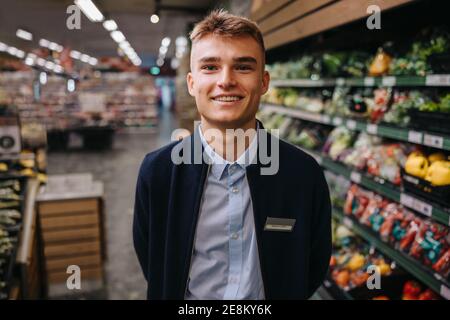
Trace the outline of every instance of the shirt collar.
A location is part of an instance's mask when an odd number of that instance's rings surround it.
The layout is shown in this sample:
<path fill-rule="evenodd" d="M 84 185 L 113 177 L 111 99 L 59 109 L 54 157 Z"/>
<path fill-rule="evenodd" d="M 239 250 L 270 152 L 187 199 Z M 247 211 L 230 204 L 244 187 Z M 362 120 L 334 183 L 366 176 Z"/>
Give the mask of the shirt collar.
<path fill-rule="evenodd" d="M 230 162 L 215 152 L 213 148 L 209 145 L 204 136 L 200 124 L 198 128 L 199 135 L 205 152 L 207 156 L 211 161 L 211 172 L 217 179 L 221 179 L 228 165 L 238 164 L 241 168 L 245 169 L 249 165 L 255 163 L 257 152 L 257 146 L 258 134 L 255 135 L 250 143 L 249 147 L 245 151 L 234 163 Z M 259 128 L 259 123 L 257 120 L 257 132 Z"/>

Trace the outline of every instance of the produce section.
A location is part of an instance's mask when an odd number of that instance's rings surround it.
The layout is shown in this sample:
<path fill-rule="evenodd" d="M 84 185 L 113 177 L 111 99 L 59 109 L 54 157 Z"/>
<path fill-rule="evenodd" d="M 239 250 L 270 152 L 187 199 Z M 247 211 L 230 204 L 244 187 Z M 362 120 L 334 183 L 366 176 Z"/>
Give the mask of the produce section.
<path fill-rule="evenodd" d="M 327 37 L 307 40 L 289 46 L 301 50 L 301 54 L 277 49 L 269 65 L 272 81 L 268 92 L 263 98 L 258 116 L 267 129 L 278 129 L 279 136 L 311 155 L 324 169 L 329 186 L 333 205 L 333 252 L 328 276 L 320 291 L 324 297 L 335 299 L 415 300 L 450 299 L 450 110 L 450 68 L 449 58 L 450 40 L 448 25 L 430 24 L 417 30 L 411 38 L 392 37 L 396 40 L 381 37 L 369 45 L 356 49 L 350 45 L 338 46 L 339 33 L 352 32 L 350 27 L 329 36 L 330 45 L 325 44 Z M 382 290 L 368 289 L 369 266 L 376 266 L 381 274 Z M 317 43 L 316 51 L 311 43 Z"/>

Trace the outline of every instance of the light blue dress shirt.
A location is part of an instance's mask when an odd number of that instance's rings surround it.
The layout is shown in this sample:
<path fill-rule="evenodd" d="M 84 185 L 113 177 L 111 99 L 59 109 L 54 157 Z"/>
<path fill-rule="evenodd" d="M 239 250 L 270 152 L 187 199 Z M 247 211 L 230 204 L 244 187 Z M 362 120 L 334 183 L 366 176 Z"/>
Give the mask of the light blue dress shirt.
<path fill-rule="evenodd" d="M 230 163 L 214 152 L 205 139 L 200 126 L 197 127 L 207 156 L 212 160 L 203 193 L 194 243 L 194 248 L 185 299 L 211 299 L 215 300 L 230 299 L 264 299 L 264 290 L 260 267 L 252 204 L 248 182 L 246 178 L 246 166 L 256 161 L 257 145 L 257 134 L 252 140 L 249 146 L 236 162 Z"/>

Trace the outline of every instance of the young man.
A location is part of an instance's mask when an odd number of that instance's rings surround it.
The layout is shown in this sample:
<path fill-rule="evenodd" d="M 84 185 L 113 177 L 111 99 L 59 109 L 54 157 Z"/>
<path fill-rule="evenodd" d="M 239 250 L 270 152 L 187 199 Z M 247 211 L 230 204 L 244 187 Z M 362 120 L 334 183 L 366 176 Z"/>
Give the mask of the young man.
<path fill-rule="evenodd" d="M 331 212 L 328 188 L 320 166 L 309 156 L 297 148 L 276 138 L 265 131 L 255 117 L 261 97 L 268 89 L 270 75 L 264 70 L 265 50 L 262 36 L 256 24 L 244 18 L 231 15 L 224 11 L 214 11 L 196 26 L 192 32 L 191 71 L 187 76 L 187 83 L 190 94 L 194 97 L 201 117 L 201 124 L 195 128 L 193 135 L 148 154 L 142 163 L 137 184 L 133 231 L 135 249 L 148 285 L 148 299 L 308 299 L 321 284 L 327 271 L 331 252 Z M 242 143 L 235 143 L 243 136 L 250 138 Z M 271 156 L 267 162 L 266 152 Z"/>

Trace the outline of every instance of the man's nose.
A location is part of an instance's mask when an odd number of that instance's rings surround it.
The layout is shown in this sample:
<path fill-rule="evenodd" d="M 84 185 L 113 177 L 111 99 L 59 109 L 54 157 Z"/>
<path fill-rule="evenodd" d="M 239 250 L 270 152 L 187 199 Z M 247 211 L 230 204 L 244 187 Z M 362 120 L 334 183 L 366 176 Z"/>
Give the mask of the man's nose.
<path fill-rule="evenodd" d="M 228 69 L 229 68 L 224 68 L 221 73 L 220 76 L 220 78 L 218 82 L 218 86 L 224 89 L 226 89 L 232 87 L 236 85 L 236 83 L 232 70 Z"/>

